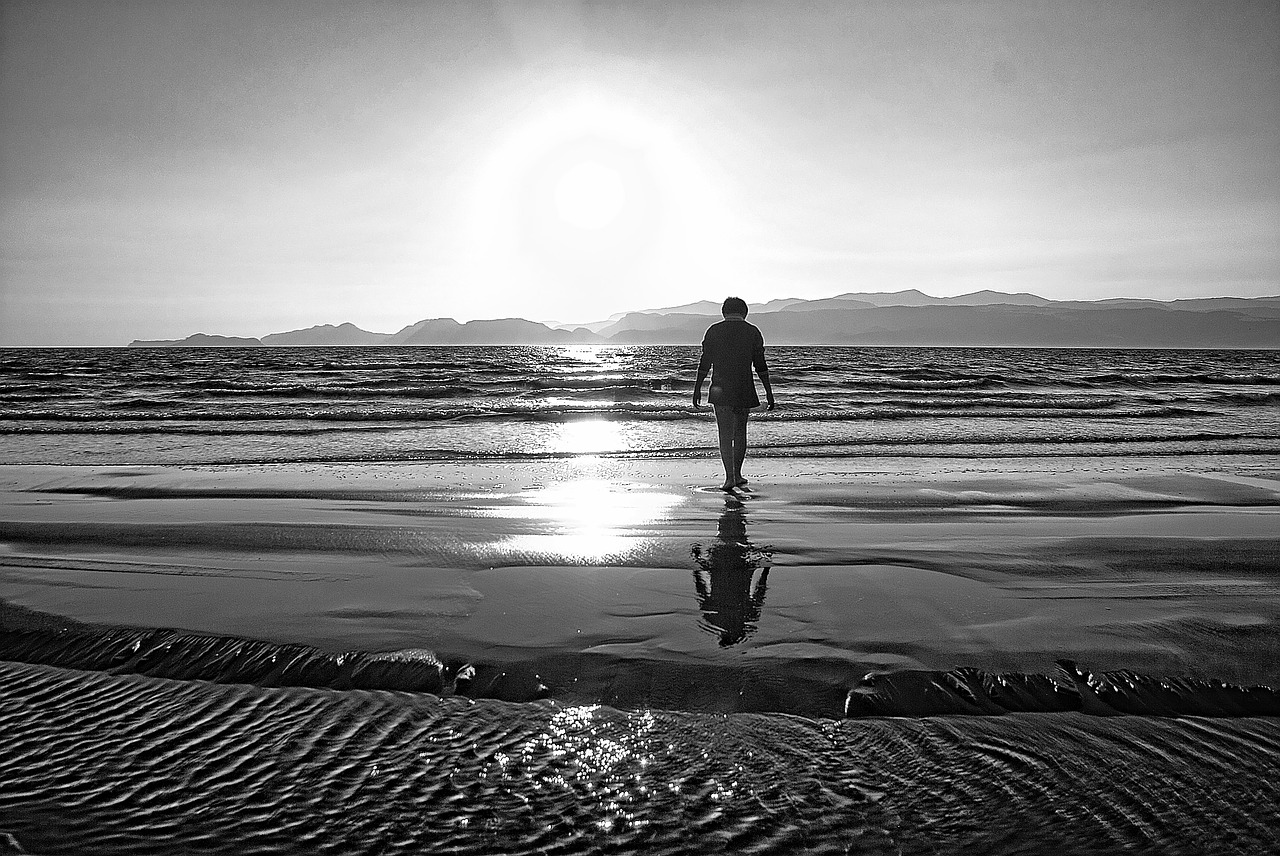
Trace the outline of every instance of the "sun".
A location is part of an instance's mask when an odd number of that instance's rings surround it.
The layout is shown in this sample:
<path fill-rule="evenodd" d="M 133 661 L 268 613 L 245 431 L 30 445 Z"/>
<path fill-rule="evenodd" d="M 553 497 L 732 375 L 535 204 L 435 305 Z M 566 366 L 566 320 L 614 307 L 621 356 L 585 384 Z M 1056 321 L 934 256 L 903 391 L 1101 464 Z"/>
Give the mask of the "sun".
<path fill-rule="evenodd" d="M 596 231 L 605 228 L 617 220 L 627 202 L 628 193 L 623 176 L 617 169 L 594 160 L 584 160 L 567 167 L 555 182 L 553 196 L 556 213 L 565 223 L 580 229 Z"/>
<path fill-rule="evenodd" d="M 642 140 L 592 129 L 550 145 L 531 158 L 512 183 L 514 224 L 524 261 L 561 278 L 595 274 L 610 275 L 616 268 L 640 261 L 656 249 L 664 212 L 664 192 L 658 185 L 652 153 Z"/>
<path fill-rule="evenodd" d="M 735 216 L 693 140 L 676 123 L 640 111 L 623 99 L 580 93 L 547 98 L 529 106 L 477 163 L 461 274 L 476 293 L 504 303 L 504 310 L 539 319 L 585 320 L 637 304 L 639 293 L 657 302 L 683 302 L 690 288 L 715 290 L 714 283 L 726 271 L 726 236 Z"/>

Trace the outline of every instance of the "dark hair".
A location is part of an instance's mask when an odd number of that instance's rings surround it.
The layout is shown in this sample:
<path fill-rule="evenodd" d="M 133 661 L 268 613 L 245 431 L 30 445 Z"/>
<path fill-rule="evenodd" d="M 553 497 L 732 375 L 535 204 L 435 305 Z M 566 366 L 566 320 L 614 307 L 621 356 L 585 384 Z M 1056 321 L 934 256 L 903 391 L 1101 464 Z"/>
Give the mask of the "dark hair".
<path fill-rule="evenodd" d="M 722 305 L 722 314 L 727 315 L 740 315 L 745 317 L 748 313 L 748 307 L 746 302 L 740 298 L 736 297 L 728 297 Z"/>

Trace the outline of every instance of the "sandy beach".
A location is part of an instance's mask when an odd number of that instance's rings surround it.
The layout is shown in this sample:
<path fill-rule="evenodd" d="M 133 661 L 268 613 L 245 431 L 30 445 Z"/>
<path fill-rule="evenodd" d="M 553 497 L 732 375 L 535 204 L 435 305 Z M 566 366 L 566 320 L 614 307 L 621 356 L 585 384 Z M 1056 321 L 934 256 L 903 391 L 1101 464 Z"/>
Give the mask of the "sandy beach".
<path fill-rule="evenodd" d="M 1274 830 L 1280 606 L 1277 584 L 1280 472 L 1265 458 L 754 460 L 749 493 L 715 491 L 712 460 L 583 457 L 555 461 L 226 467 L 0 467 L 0 640 L 4 690 L 0 694 L 0 827 L 23 852 L 410 852 L 445 844 L 462 852 L 687 852 L 689 845 L 814 852 L 1017 852 L 1027 839 L 1068 852 L 1253 852 Z"/>

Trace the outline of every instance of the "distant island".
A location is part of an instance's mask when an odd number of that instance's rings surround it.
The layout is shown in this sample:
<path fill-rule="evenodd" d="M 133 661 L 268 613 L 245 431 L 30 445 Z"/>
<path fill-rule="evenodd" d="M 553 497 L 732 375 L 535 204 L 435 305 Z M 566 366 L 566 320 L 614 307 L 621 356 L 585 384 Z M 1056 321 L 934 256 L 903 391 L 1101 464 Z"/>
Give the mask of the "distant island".
<path fill-rule="evenodd" d="M 897 292 L 850 293 L 818 300 L 782 299 L 751 306 L 750 319 L 761 328 L 770 344 L 795 345 L 1200 348 L 1280 348 L 1280 296 L 1253 298 L 1222 297 L 1163 301 L 1124 298 L 1092 301 L 1054 301 L 1027 293 L 1007 294 L 988 290 L 939 299 L 913 289 Z M 583 325 L 544 324 L 519 318 L 478 320 L 462 323 L 450 318 L 424 319 L 393 333 L 368 332 L 350 323 L 328 324 L 255 338 L 198 333 L 179 340 L 134 340 L 129 347 L 311 347 L 338 346 L 634 344 L 697 344 L 709 323 L 719 316 L 719 301 L 704 300 L 680 306 L 631 311 Z"/>

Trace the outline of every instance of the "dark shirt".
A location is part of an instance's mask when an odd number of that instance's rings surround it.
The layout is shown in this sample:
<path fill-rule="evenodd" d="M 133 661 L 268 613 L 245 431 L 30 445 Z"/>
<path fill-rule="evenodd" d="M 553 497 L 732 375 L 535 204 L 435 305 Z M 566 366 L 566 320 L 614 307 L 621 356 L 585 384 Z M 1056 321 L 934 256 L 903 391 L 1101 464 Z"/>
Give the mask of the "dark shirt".
<path fill-rule="evenodd" d="M 760 405 L 752 374 L 753 365 L 758 372 L 767 372 L 763 338 L 758 328 L 744 320 L 727 319 L 711 326 L 707 331 L 702 344 L 702 364 L 712 368 L 711 384 L 708 399 L 711 404 L 739 408 L 752 408 Z"/>

